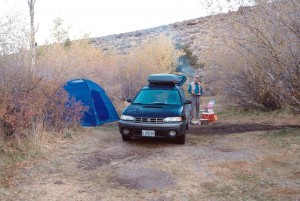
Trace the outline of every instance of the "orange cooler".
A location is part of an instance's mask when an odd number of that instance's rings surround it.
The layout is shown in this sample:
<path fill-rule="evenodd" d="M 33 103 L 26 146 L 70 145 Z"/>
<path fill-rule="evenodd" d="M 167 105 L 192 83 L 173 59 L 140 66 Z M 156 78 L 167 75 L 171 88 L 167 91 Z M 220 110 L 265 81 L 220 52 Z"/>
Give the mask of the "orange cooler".
<path fill-rule="evenodd" d="M 217 120 L 217 115 L 213 112 L 203 112 L 202 115 L 203 120 L 204 119 L 208 119 L 209 122 L 213 122 L 213 121 Z"/>

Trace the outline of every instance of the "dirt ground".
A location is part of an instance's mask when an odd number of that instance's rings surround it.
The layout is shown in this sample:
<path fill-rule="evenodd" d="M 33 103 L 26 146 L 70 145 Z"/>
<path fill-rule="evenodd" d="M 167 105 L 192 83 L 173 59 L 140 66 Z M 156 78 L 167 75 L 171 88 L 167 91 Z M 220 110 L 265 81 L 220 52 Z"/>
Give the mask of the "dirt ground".
<path fill-rule="evenodd" d="M 227 117 L 213 124 L 198 126 L 191 126 L 187 133 L 187 141 L 185 145 L 178 145 L 168 140 L 142 139 L 126 142 L 122 141 L 116 123 L 88 129 L 89 134 L 77 136 L 70 140 L 63 143 L 58 143 L 55 149 L 41 158 L 14 170 L 10 184 L 0 186 L 0 200 L 120 200 L 146 200 L 150 201 L 173 200 L 300 200 L 300 118 L 292 118 L 284 120 L 277 117 L 267 118 L 262 116 L 258 117 L 254 115 L 245 119 L 238 117 Z"/>

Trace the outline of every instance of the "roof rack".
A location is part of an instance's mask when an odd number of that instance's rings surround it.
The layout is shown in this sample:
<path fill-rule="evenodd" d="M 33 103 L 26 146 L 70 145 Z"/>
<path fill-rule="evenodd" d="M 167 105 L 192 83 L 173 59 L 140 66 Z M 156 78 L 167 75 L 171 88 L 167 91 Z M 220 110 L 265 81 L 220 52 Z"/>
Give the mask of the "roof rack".
<path fill-rule="evenodd" d="M 149 84 L 153 85 L 165 85 L 163 84 L 169 85 L 173 84 L 178 86 L 182 86 L 186 81 L 187 80 L 186 76 L 182 75 L 170 74 L 153 74 L 149 76 L 148 79 Z"/>

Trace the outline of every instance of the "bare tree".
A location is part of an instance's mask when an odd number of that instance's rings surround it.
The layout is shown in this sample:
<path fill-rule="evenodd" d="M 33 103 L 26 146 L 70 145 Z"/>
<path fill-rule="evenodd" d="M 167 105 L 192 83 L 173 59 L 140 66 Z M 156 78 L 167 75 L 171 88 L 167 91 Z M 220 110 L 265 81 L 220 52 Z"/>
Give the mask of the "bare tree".
<path fill-rule="evenodd" d="M 20 48 L 21 49 L 26 47 L 26 43 L 25 41 L 27 40 L 26 35 L 25 29 L 25 24 L 22 20 L 19 14 L 14 11 L 12 11 L 8 14 L 4 15 L 0 17 L 0 55 L 6 55 L 18 52 Z"/>
<path fill-rule="evenodd" d="M 257 1 L 255 7 L 242 8 L 237 12 L 230 13 L 227 18 L 227 22 L 230 29 L 229 33 L 224 35 L 227 47 L 222 47 L 223 57 L 219 56 L 215 58 L 228 76 L 228 79 L 232 81 L 227 83 L 225 91 L 232 97 L 237 98 L 242 105 L 249 108 L 258 108 L 275 110 L 287 106 L 291 107 L 295 111 L 300 112 L 300 19 L 300 4 L 299 0 L 263 0 Z"/>
<path fill-rule="evenodd" d="M 65 26 L 64 21 L 62 18 L 58 17 L 53 20 L 54 26 L 52 30 L 51 29 L 52 34 L 51 32 L 53 42 L 58 44 L 60 43 L 67 42 L 68 38 L 69 40 L 69 35 L 68 35 L 70 27 L 69 26 Z"/>
<path fill-rule="evenodd" d="M 31 63 L 31 71 L 34 72 L 35 70 L 36 52 L 36 47 L 35 34 L 37 31 L 34 24 L 34 15 L 35 13 L 34 8 L 36 1 L 37 0 L 28 0 L 28 4 L 30 16 L 30 44 L 31 58 L 32 56 Z"/>

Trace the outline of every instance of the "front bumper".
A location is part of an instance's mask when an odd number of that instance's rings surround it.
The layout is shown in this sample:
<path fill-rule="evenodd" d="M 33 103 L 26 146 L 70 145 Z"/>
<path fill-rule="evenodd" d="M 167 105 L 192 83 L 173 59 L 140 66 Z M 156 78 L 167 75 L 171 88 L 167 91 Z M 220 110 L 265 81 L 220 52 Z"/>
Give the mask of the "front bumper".
<path fill-rule="evenodd" d="M 136 137 L 143 137 L 142 134 L 142 130 L 154 130 L 155 132 L 155 138 L 175 138 L 184 134 L 185 128 L 185 124 L 184 122 L 164 123 L 159 124 L 153 123 L 137 123 L 130 121 L 119 120 L 119 129 L 121 134 L 123 135 L 122 131 L 125 129 L 125 128 L 129 130 L 129 134 L 125 136 Z M 174 130 L 176 131 L 176 135 L 172 137 L 172 136 L 168 135 L 170 130 Z"/>

